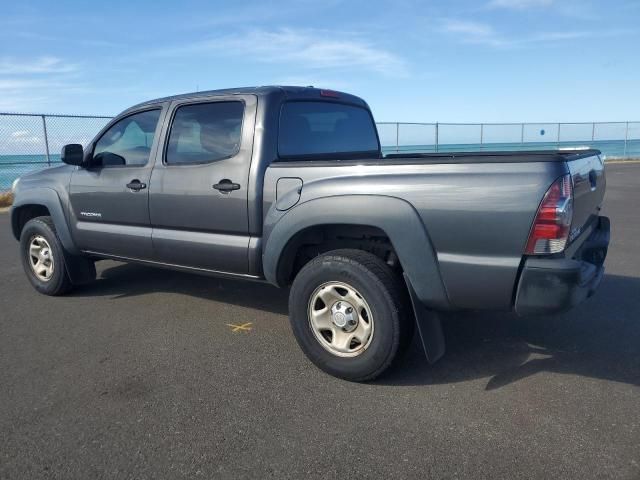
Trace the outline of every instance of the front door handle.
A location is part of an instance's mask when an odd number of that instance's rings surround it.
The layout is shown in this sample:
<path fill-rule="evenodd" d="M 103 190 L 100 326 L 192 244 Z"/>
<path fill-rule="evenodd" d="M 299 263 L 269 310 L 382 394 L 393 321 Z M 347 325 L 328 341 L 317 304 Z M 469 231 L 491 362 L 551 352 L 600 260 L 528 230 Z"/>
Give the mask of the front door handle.
<path fill-rule="evenodd" d="M 213 186 L 214 189 L 218 190 L 223 193 L 228 193 L 235 190 L 239 190 L 240 189 L 240 185 L 236 183 L 233 183 L 231 180 L 227 179 L 223 179 L 218 183 L 214 185 Z"/>
<path fill-rule="evenodd" d="M 148 186 L 144 183 L 140 182 L 140 180 L 136 179 L 135 179 L 126 185 L 126 187 L 133 191 L 138 191 L 146 188 Z"/>

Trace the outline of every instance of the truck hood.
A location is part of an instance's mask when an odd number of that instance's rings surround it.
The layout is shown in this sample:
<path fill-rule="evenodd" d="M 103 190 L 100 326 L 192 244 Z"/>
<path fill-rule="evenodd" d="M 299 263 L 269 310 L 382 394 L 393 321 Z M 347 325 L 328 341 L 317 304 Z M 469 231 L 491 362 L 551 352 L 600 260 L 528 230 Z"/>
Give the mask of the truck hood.
<path fill-rule="evenodd" d="M 68 165 L 58 165 L 60 166 L 51 167 L 34 171 L 20 176 L 14 186 L 15 201 L 18 202 L 20 197 L 20 192 L 34 188 L 51 188 L 57 191 L 63 191 L 68 187 L 72 172 L 76 167 Z"/>
<path fill-rule="evenodd" d="M 30 183 L 44 181 L 51 179 L 55 179 L 59 181 L 61 177 L 65 177 L 70 178 L 71 174 L 76 167 L 65 164 L 32 171 L 19 177 L 19 183 Z"/>

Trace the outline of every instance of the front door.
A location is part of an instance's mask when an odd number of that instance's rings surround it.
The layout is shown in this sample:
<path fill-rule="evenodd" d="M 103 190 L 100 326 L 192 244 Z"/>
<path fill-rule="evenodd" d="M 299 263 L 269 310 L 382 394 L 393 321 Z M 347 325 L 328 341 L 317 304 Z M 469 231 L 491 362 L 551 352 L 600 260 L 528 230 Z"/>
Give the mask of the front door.
<path fill-rule="evenodd" d="M 151 179 L 149 206 L 156 260 L 164 263 L 220 272 L 248 273 L 248 181 L 251 158 L 256 107 L 256 97 L 249 95 L 212 98 L 206 100 L 173 102 L 169 114 L 171 120 L 163 141 L 165 146 L 162 158 L 158 157 Z"/>
<path fill-rule="evenodd" d="M 160 106 L 128 115 L 116 121 L 88 148 L 92 149 L 91 163 L 85 168 L 80 168 L 73 173 L 70 185 L 70 209 L 74 239 L 81 250 L 139 259 L 150 259 L 152 255 L 151 230 L 148 210 L 149 184 L 155 155 L 162 111 Z"/>

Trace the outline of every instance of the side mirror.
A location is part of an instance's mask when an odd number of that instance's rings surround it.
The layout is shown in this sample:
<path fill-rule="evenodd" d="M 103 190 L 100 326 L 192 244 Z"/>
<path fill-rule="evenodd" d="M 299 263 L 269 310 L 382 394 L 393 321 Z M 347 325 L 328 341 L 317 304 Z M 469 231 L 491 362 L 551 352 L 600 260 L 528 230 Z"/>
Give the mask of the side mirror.
<path fill-rule="evenodd" d="M 62 148 L 61 155 L 61 160 L 65 163 L 71 165 L 81 166 L 83 163 L 83 158 L 84 154 L 82 145 L 78 144 L 67 144 Z"/>

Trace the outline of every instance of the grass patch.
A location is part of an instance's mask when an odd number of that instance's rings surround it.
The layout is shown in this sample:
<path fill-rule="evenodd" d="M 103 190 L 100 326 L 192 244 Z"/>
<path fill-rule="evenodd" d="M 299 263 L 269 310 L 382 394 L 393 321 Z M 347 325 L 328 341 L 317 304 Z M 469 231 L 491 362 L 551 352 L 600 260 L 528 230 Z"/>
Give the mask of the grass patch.
<path fill-rule="evenodd" d="M 13 196 L 12 192 L 8 191 L 9 192 L 0 192 L 0 208 L 7 207 L 11 206 L 13 202 Z"/>

